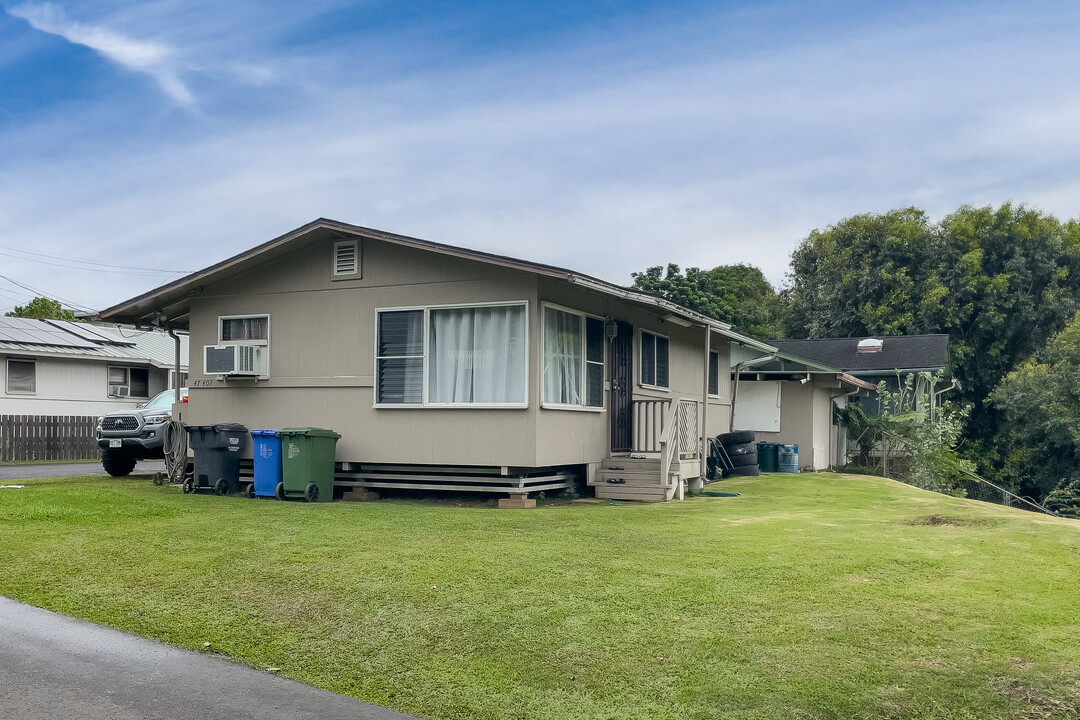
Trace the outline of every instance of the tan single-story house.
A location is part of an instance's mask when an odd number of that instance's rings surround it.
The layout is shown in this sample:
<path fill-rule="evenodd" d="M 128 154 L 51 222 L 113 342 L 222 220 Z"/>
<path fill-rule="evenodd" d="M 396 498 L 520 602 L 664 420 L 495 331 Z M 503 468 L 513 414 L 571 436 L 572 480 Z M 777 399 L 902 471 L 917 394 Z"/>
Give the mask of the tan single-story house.
<path fill-rule="evenodd" d="M 874 390 L 874 385 L 835 368 L 788 353 L 776 351 L 755 354 L 751 348 L 735 348 L 732 354 L 732 380 L 735 411 L 732 418 L 732 430 L 753 430 L 758 441 L 769 441 L 799 446 L 799 467 L 809 470 L 823 470 L 842 463 L 846 453 L 846 436 L 834 422 L 834 406 L 843 406 L 851 396 L 865 396 Z"/>
<path fill-rule="evenodd" d="M 566 486 L 573 476 L 586 478 L 601 497 L 665 501 L 702 478 L 704 439 L 730 429 L 732 408 L 731 348 L 764 354 L 774 347 L 732 331 L 729 325 L 673 303 L 570 270 L 320 219 L 205 269 L 103 311 L 106 320 L 189 330 L 193 349 L 188 402 L 175 413 L 187 425 L 237 421 L 251 429 L 314 426 L 337 430 L 338 483 L 370 488 L 399 487 L 533 491 Z"/>

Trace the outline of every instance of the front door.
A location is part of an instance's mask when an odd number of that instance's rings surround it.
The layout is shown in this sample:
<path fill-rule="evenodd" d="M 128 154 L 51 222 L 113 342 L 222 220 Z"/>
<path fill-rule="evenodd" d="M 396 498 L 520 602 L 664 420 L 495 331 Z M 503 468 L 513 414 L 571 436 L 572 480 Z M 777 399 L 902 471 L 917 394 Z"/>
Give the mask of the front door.
<path fill-rule="evenodd" d="M 632 451 L 633 434 L 632 411 L 633 369 L 633 326 L 627 323 L 616 320 L 617 333 L 611 344 L 610 360 L 611 400 L 610 412 L 611 420 L 611 452 L 628 452 Z"/>

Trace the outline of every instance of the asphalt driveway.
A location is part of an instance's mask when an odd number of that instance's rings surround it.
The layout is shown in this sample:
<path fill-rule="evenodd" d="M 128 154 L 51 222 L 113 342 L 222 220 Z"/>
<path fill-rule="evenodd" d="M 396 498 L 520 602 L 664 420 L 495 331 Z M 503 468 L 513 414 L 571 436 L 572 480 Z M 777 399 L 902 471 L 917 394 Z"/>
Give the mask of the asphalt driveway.
<path fill-rule="evenodd" d="M 74 477 L 92 475 L 107 475 L 102 466 L 100 461 L 92 462 L 32 465 L 18 464 L 0 464 L 0 483 L 11 480 L 27 479 L 48 477 L 52 478 L 65 477 Z M 132 474 L 151 474 L 157 471 L 165 473 L 165 465 L 163 460 L 145 460 L 138 463 Z"/>
<path fill-rule="evenodd" d="M 216 720 L 346 720 L 417 720 L 410 716 L 325 691 L 238 664 L 210 654 L 192 652 L 30 606 L 0 596 L 0 718 L 15 720 Z"/>

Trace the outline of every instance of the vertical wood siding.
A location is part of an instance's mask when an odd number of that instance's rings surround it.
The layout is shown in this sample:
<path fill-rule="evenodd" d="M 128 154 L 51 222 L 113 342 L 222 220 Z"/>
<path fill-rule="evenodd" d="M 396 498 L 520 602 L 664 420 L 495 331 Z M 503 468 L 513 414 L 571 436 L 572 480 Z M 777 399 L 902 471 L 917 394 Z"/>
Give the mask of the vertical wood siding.
<path fill-rule="evenodd" d="M 100 454 L 94 434 L 97 418 L 93 416 L 63 416 L 1 415 L 0 420 L 0 462 L 79 460 L 95 458 Z"/>

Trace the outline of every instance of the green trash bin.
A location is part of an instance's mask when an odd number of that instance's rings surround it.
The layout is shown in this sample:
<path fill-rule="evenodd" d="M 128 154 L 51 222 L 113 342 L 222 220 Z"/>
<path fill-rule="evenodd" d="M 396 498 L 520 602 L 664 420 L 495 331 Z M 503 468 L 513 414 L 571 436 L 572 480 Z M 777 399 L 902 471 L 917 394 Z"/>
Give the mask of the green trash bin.
<path fill-rule="evenodd" d="M 333 498 L 336 442 L 341 436 L 332 430 L 310 427 L 291 427 L 279 431 L 281 442 L 282 471 L 283 477 L 276 493 L 277 498 L 281 500 L 292 498 L 305 500 L 309 502 L 331 502 Z"/>
<path fill-rule="evenodd" d="M 779 451 L 781 444 L 774 442 L 760 441 L 757 443 L 758 453 L 758 466 L 761 472 L 772 473 L 778 472 L 779 468 Z"/>

